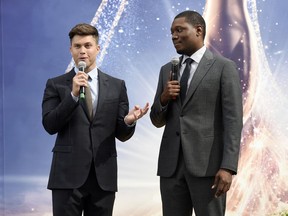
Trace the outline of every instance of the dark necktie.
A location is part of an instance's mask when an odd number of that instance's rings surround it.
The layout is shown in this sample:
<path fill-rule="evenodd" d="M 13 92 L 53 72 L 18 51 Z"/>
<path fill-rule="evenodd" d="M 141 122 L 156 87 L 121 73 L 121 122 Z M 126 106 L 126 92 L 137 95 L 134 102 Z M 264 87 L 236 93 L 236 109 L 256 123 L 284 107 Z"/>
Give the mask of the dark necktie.
<path fill-rule="evenodd" d="M 187 58 L 185 61 L 186 65 L 180 81 L 180 96 L 182 104 L 184 102 L 187 90 L 188 80 L 190 75 L 191 65 L 191 63 L 194 61 L 190 58 Z"/>
<path fill-rule="evenodd" d="M 91 91 L 89 86 L 89 84 L 87 88 L 86 86 L 85 92 L 85 96 L 86 104 L 87 106 L 90 119 L 92 122 L 93 116 L 93 111 L 92 98 Z M 89 79 L 91 79 L 90 76 Z"/>

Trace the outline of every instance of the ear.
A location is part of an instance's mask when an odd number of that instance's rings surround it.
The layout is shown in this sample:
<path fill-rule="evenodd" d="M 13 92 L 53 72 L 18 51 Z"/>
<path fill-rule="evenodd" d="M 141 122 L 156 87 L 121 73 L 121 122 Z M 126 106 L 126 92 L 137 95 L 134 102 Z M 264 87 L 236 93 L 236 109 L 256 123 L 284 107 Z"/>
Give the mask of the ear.
<path fill-rule="evenodd" d="M 97 55 L 100 51 L 100 46 L 101 45 L 97 44 Z"/>
<path fill-rule="evenodd" d="M 196 26 L 195 30 L 196 28 L 196 35 L 197 37 L 202 36 L 203 32 L 203 30 L 202 26 L 198 25 L 199 26 Z"/>

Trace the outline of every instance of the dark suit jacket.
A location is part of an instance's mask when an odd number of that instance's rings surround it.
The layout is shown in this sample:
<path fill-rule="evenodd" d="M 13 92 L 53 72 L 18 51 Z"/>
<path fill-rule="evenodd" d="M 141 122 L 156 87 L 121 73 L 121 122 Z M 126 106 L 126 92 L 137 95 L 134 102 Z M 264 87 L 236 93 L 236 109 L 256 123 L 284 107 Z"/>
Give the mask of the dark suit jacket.
<path fill-rule="evenodd" d="M 45 129 L 49 134 L 57 134 L 55 145 L 53 149 L 53 157 L 48 186 L 49 189 L 68 189 L 80 187 L 85 181 L 88 175 L 91 165 L 93 159 L 99 185 L 104 190 L 113 191 L 117 191 L 117 168 L 115 138 L 121 141 L 127 141 L 133 134 L 136 127 L 129 127 L 125 124 L 124 119 L 129 110 L 128 98 L 124 81 L 112 77 L 98 70 L 99 76 L 99 94 L 97 110 L 92 123 L 89 119 L 84 101 L 75 102 L 71 96 L 72 86 L 72 80 L 75 75 L 74 69 L 68 73 L 62 75 L 48 80 L 47 82 L 42 104 L 42 122 Z"/>
<path fill-rule="evenodd" d="M 187 169 L 195 177 L 214 176 L 220 168 L 225 168 L 237 173 L 238 159 L 242 126 L 242 96 L 239 75 L 233 62 L 225 58 L 214 55 L 207 49 L 195 72 L 183 104 L 182 106 L 179 98 L 170 101 L 164 110 L 160 103 L 160 96 L 168 80 L 171 69 L 171 63 L 166 64 L 161 68 L 157 90 L 150 114 L 151 121 L 157 127 L 165 126 L 160 149 L 158 165 L 158 175 L 165 177 L 170 177 L 175 171 L 177 164 L 180 146 L 182 146 L 184 159 Z"/>

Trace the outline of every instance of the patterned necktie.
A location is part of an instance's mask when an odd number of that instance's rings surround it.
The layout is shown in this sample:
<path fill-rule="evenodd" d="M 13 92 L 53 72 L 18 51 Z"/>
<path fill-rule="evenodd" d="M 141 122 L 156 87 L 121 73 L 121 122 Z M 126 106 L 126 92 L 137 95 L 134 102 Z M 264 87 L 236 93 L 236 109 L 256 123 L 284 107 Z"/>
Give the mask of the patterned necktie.
<path fill-rule="evenodd" d="M 188 80 L 190 75 L 191 65 L 191 63 L 194 61 L 190 58 L 188 58 L 185 60 L 186 66 L 182 75 L 180 82 L 180 96 L 182 104 L 184 102 L 187 91 Z"/>
<path fill-rule="evenodd" d="M 92 98 L 91 91 L 89 85 L 87 85 L 89 86 L 85 88 L 85 96 L 86 104 L 87 106 L 90 119 L 92 122 L 93 116 L 93 111 Z M 91 79 L 90 76 L 89 79 Z"/>

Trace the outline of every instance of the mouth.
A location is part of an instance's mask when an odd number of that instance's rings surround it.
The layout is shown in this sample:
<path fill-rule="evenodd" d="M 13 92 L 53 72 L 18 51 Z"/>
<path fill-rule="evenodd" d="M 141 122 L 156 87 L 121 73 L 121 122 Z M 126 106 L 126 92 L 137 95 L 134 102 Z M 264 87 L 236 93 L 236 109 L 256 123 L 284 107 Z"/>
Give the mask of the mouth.
<path fill-rule="evenodd" d="M 175 48 L 181 46 L 181 42 L 173 42 Z"/>
<path fill-rule="evenodd" d="M 177 49 L 181 48 L 181 44 L 179 43 L 174 43 L 175 50 L 176 49 Z"/>
<path fill-rule="evenodd" d="M 78 58 L 78 63 L 81 62 L 81 61 L 86 63 L 87 64 L 86 58 Z"/>

